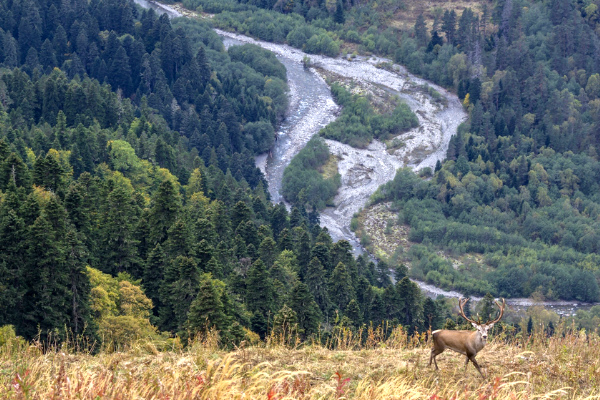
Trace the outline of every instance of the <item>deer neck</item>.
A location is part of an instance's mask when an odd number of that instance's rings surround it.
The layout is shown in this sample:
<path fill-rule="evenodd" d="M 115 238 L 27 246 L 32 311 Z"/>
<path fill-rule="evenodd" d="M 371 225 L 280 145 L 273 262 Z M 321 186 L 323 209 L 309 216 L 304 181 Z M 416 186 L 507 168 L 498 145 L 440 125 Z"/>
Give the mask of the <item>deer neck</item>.
<path fill-rule="evenodd" d="M 486 342 L 479 331 L 475 331 L 474 334 L 474 346 L 476 351 L 478 352 L 485 347 Z"/>

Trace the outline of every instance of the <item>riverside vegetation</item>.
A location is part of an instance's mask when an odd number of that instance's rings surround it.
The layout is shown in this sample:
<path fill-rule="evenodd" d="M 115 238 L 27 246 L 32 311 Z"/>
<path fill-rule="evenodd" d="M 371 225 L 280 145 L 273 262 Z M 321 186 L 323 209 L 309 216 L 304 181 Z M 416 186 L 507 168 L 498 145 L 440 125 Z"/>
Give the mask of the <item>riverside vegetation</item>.
<path fill-rule="evenodd" d="M 600 229 L 598 222 L 600 169 L 597 150 L 600 138 L 600 52 L 598 3 L 590 1 L 551 0 L 547 1 L 509 0 L 479 3 L 476 11 L 468 7 L 459 15 L 452 10 L 432 9 L 433 21 L 426 21 L 423 15 L 417 16 L 412 29 L 403 31 L 394 28 L 396 19 L 402 14 L 403 2 L 361 3 L 325 2 L 315 5 L 310 2 L 220 2 L 219 10 L 210 0 L 198 0 L 192 3 L 216 14 L 214 18 L 217 25 L 275 41 L 285 41 L 308 52 L 328 53 L 314 44 L 333 41 L 340 47 L 348 46 L 390 57 L 431 81 L 456 90 L 470 116 L 450 143 L 446 162 L 437 164 L 432 180 L 422 180 L 410 170 L 400 170 L 394 181 L 383 187 L 373 197 L 372 202 L 391 202 L 398 215 L 397 222 L 410 226 L 411 251 L 389 259 L 410 262 L 412 276 L 446 288 L 481 295 L 490 292 L 497 296 L 527 297 L 537 292 L 549 299 L 567 299 L 592 302 L 600 300 L 598 285 Z M 468 254 L 483 255 L 481 265 L 455 265 L 438 254 L 440 250 L 455 258 Z M 258 24 L 268 17 L 272 22 Z"/>

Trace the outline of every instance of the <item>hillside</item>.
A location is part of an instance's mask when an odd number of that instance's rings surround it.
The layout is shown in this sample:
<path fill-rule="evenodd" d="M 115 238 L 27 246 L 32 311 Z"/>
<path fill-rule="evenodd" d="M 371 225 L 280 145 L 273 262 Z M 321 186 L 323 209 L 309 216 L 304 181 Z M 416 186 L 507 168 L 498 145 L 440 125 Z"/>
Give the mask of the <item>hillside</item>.
<path fill-rule="evenodd" d="M 430 345 L 409 339 L 399 330 L 386 341 L 380 341 L 377 335 L 368 337 L 365 346 L 355 346 L 356 339 L 341 335 L 334 350 L 319 346 L 286 347 L 272 343 L 266 345 L 245 347 L 226 353 L 215 346 L 215 336 L 210 336 L 196 342 L 185 350 L 159 351 L 151 344 L 139 342 L 129 351 L 96 355 L 74 354 L 58 349 L 42 354 L 38 346 L 0 348 L 0 396 L 4 399 L 138 399 L 302 399 L 478 399 L 586 399 L 599 398 L 598 385 L 600 370 L 600 337 L 579 332 L 548 338 L 538 334 L 528 339 L 504 341 L 496 337 L 477 357 L 487 374 L 487 379 L 481 379 L 472 364 L 464 372 L 464 356 L 448 351 L 438 357 L 439 372 L 427 366 Z"/>

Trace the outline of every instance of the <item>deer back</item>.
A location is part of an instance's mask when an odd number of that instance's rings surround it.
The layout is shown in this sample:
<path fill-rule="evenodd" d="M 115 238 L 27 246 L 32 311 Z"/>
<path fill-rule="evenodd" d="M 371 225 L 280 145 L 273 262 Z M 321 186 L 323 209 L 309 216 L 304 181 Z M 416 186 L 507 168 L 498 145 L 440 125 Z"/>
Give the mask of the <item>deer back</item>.
<path fill-rule="evenodd" d="M 451 349 L 462 354 L 475 354 L 483 348 L 485 344 L 482 340 L 478 331 L 458 330 L 437 330 L 432 333 L 434 345 L 439 350 Z"/>

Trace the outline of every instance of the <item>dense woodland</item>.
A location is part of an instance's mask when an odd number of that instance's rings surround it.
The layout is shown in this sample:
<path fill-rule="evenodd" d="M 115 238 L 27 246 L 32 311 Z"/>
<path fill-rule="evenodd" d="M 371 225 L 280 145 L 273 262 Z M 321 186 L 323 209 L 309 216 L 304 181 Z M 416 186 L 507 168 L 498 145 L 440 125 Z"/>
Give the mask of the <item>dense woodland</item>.
<path fill-rule="evenodd" d="M 348 242 L 333 243 L 326 230 L 320 229 L 318 214 L 297 206 L 289 213 L 284 206 L 271 204 L 261 172 L 255 168 L 253 156 L 271 147 L 275 127 L 286 107 L 285 70 L 272 54 L 250 45 L 224 50 L 220 40 L 205 23 L 169 19 L 135 7 L 132 2 L 47 2 L 27 0 L 0 2 L 2 52 L 0 80 L 0 325 L 14 325 L 17 334 L 29 339 L 79 337 L 89 343 L 117 347 L 139 337 L 178 336 L 184 340 L 212 328 L 219 330 L 222 345 L 290 330 L 302 340 L 311 337 L 325 339 L 336 329 L 353 329 L 364 324 L 401 323 L 411 330 L 442 326 L 449 310 L 444 301 L 425 300 L 416 286 L 406 278 L 406 268 L 399 268 L 393 285 L 384 262 L 376 265 L 365 257 L 354 258 Z"/>

